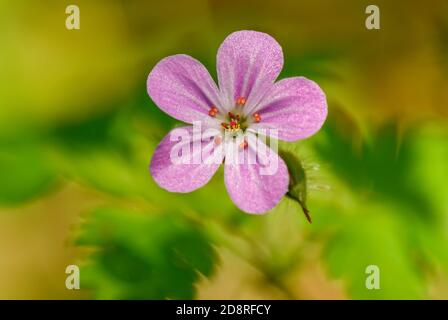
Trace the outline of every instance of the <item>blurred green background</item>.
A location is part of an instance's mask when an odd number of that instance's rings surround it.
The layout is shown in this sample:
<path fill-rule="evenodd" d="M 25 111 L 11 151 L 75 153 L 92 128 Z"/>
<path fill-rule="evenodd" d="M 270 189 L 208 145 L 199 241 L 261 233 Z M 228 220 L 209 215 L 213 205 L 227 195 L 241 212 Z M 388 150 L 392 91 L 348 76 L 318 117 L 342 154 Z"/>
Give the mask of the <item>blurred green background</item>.
<path fill-rule="evenodd" d="M 0 1 L 0 298 L 41 299 L 162 299 L 166 298 L 237 299 L 448 299 L 448 1 L 413 1 L 221 1 Z M 240 212 L 229 199 L 224 186 L 222 168 L 207 186 L 190 194 L 171 194 L 157 187 L 148 172 L 148 164 L 158 142 L 177 122 L 157 109 L 146 93 L 146 77 L 157 61 L 170 54 L 187 53 L 202 61 L 216 79 L 215 58 L 219 45 L 230 32 L 245 29 L 264 31 L 275 37 L 284 49 L 285 65 L 280 78 L 301 75 L 318 82 L 327 94 L 330 115 L 321 132 L 306 141 L 280 145 L 301 160 L 307 176 L 308 204 L 314 223 L 308 225 L 298 204 L 287 198 L 265 216 L 253 216 Z M 72 263 L 81 266 L 81 291 L 65 289 L 65 268 Z M 70 31 L 65 28 L 65 7 L 77 3 L 81 14 L 81 30 Z M 365 29 L 365 8 L 372 3 L 380 6 L 381 30 Z M 381 290 L 367 290 L 365 268 L 372 263 L 380 267 Z"/>

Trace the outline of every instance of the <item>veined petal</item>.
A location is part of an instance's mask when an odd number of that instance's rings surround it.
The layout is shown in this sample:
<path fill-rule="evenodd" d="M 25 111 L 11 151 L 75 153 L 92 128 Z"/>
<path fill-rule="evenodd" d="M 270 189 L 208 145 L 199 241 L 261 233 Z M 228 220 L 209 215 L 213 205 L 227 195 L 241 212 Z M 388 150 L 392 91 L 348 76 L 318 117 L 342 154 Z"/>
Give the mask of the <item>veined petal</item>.
<path fill-rule="evenodd" d="M 248 148 L 239 148 L 238 161 L 228 161 L 230 160 L 227 154 L 226 155 L 224 172 L 225 176 L 225 184 L 229 194 L 234 203 L 242 210 L 248 213 L 260 214 L 268 211 L 275 207 L 286 193 L 288 189 L 289 177 L 287 168 L 284 162 L 276 153 L 257 138 L 253 138 L 248 140 Z"/>
<path fill-rule="evenodd" d="M 160 61 L 153 69 L 148 76 L 147 85 L 148 94 L 159 108 L 174 118 L 189 123 L 208 117 L 208 113 L 211 107 L 217 107 L 221 105 L 219 98 L 219 92 L 217 86 L 204 66 L 197 60 L 187 55 L 180 54 L 167 57 Z"/>
<path fill-rule="evenodd" d="M 221 151 L 216 149 L 215 136 L 214 132 L 220 134 L 216 129 L 213 133 L 201 132 L 194 132 L 192 127 L 182 127 L 173 129 L 168 135 L 167 134 L 157 147 L 151 160 L 150 167 L 150 171 L 152 176 L 159 186 L 171 192 L 190 192 L 203 186 L 210 180 L 219 167 L 222 162 L 223 156 Z"/>
<path fill-rule="evenodd" d="M 322 127 L 327 115 L 327 104 L 325 94 L 316 83 L 303 77 L 295 77 L 283 79 L 274 84 L 271 90 L 263 99 L 254 111 L 258 113 L 261 118 L 261 122 L 251 125 L 251 131 L 255 131 L 260 128 L 269 128 L 278 130 L 278 139 L 289 141 L 304 139 L 316 133 Z"/>
<path fill-rule="evenodd" d="M 220 90 L 222 94 L 222 98 L 224 105 L 228 107 L 233 106 L 237 98 L 244 97 L 247 99 L 245 108 L 251 108 L 258 103 L 265 91 L 271 86 L 278 76 L 283 66 L 283 53 L 281 48 L 274 38 L 265 33 L 254 31 L 239 31 L 231 34 L 226 38 L 219 48 L 217 56 L 217 70 Z"/>

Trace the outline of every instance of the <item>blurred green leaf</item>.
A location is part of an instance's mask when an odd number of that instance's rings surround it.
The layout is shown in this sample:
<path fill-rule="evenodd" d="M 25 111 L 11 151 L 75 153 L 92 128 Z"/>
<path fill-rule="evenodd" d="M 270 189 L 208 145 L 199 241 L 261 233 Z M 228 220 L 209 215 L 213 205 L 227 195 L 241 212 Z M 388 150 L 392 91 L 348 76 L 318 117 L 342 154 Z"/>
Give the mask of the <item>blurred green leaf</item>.
<path fill-rule="evenodd" d="M 282 72 L 282 76 L 279 78 L 289 77 L 303 76 L 316 81 L 319 80 L 324 80 L 331 79 L 329 80 L 339 79 L 340 76 L 331 70 L 334 69 L 335 62 L 340 62 L 345 55 L 342 51 L 346 49 L 331 47 L 323 47 L 321 48 L 316 48 L 310 49 L 290 57 L 289 59 L 285 59 L 285 66 Z"/>
<path fill-rule="evenodd" d="M 33 143 L 31 140 L 26 142 L 22 141 L 0 141 L 0 175 L 1 179 L 0 188 L 0 204 L 12 205 L 20 203 L 37 197 L 49 190 L 56 178 L 56 174 L 48 163 L 41 145 Z"/>
<path fill-rule="evenodd" d="M 91 256 L 88 263 L 82 268 L 82 286 L 92 288 L 96 297 L 102 299 L 193 299 L 195 290 L 194 286 L 200 274 L 208 276 L 212 273 L 216 257 L 213 249 L 206 236 L 198 226 L 178 215 L 165 214 L 158 216 L 149 216 L 144 214 L 112 208 L 104 208 L 94 211 L 81 229 L 77 242 L 81 246 L 92 246 L 98 249 Z"/>
<path fill-rule="evenodd" d="M 54 129 L 52 133 L 52 141 L 55 147 L 53 160 L 58 169 L 71 179 L 79 180 L 99 190 L 118 196 L 136 196 L 149 198 L 155 187 L 151 183 L 148 171 L 148 167 L 151 149 L 155 147 L 148 141 L 144 139 L 134 126 L 134 116 L 130 107 L 100 115 Z"/>
<path fill-rule="evenodd" d="M 396 124 L 386 125 L 376 131 L 372 138 L 368 139 L 358 131 L 354 127 L 345 114 L 342 121 L 338 118 L 332 117 L 328 120 L 322 133 L 316 141 L 316 150 L 323 159 L 328 162 L 341 179 L 353 187 L 357 194 L 367 196 L 380 201 L 384 200 L 402 203 L 415 209 L 410 212 L 416 214 L 422 219 L 432 219 L 432 213 L 429 209 L 427 199 L 420 194 L 418 185 L 411 184 L 409 176 L 413 163 L 411 145 L 413 137 L 413 132 L 400 133 Z"/>
<path fill-rule="evenodd" d="M 441 266 L 448 271 L 448 227 L 448 185 L 445 178 L 448 177 L 448 168 L 447 164 L 448 154 L 448 134 L 443 126 L 432 125 L 423 127 L 414 138 L 412 146 L 412 156 L 414 164 L 412 171 L 409 172 L 410 180 L 410 184 L 418 186 L 421 194 L 427 199 L 430 205 L 430 209 L 435 217 L 434 221 L 426 221 L 418 225 L 414 225 L 415 230 L 414 234 L 418 239 L 419 246 L 424 253 L 426 258 L 432 263 L 433 267 L 437 267 Z"/>
<path fill-rule="evenodd" d="M 408 246 L 408 242 L 401 225 L 394 220 L 391 210 L 386 207 L 376 207 L 370 203 L 366 208 L 364 214 L 347 218 L 340 230 L 328 242 L 325 252 L 325 257 L 332 275 L 344 278 L 351 297 L 357 299 L 416 299 L 423 298 L 425 293 L 424 279 L 420 275 L 416 263 L 413 259 L 412 248 Z M 368 265 L 377 265 L 380 270 L 380 290 L 367 290 L 365 283 L 368 276 L 365 272 Z"/>
<path fill-rule="evenodd" d="M 425 297 L 427 288 L 423 275 L 432 270 L 437 270 L 441 266 L 448 269 L 448 256 L 446 248 L 448 244 L 447 189 L 445 176 L 448 148 L 446 132 L 432 126 L 427 130 L 416 130 L 404 137 L 398 147 L 398 138 L 387 129 L 377 137 L 372 147 L 366 147 L 365 153 L 354 153 L 352 148 L 343 143 L 338 143 L 338 134 L 332 135 L 341 150 L 346 151 L 346 159 L 355 173 L 350 172 L 349 168 L 339 163 L 336 155 L 335 166 L 350 178 L 348 182 L 358 187 L 359 192 L 369 190 L 380 193 L 382 197 L 372 196 L 365 198 L 358 194 L 356 204 L 344 208 L 345 215 L 337 214 L 340 208 L 324 208 L 325 212 L 332 209 L 339 219 L 331 221 L 332 234 L 327 241 L 325 258 L 332 274 L 346 280 L 351 297 L 366 299 L 413 299 Z M 362 272 L 368 264 L 379 265 L 381 272 L 381 290 L 367 290 L 364 285 L 367 275 Z M 383 168 L 383 172 L 379 172 L 377 176 L 372 175 Z M 330 231 L 328 223 L 324 229 Z M 379 154 L 373 155 L 373 150 Z M 419 200 L 422 205 L 417 205 Z"/>

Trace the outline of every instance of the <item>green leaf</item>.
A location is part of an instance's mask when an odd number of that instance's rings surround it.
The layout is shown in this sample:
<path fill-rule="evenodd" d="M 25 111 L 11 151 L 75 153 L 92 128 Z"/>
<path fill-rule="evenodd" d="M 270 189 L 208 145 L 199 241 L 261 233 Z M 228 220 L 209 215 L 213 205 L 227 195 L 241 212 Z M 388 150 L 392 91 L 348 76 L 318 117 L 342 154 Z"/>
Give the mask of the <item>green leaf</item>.
<path fill-rule="evenodd" d="M 207 276 L 211 274 L 216 258 L 214 251 L 206 236 L 199 227 L 186 219 L 176 215 L 166 214 L 158 216 L 149 216 L 144 214 L 109 208 L 101 208 L 92 213 L 82 228 L 77 240 L 78 245 L 96 247 L 97 251 L 91 255 L 88 262 L 82 269 L 81 286 L 93 289 L 94 295 L 100 299 L 193 299 L 195 291 L 195 284 L 201 274 Z"/>

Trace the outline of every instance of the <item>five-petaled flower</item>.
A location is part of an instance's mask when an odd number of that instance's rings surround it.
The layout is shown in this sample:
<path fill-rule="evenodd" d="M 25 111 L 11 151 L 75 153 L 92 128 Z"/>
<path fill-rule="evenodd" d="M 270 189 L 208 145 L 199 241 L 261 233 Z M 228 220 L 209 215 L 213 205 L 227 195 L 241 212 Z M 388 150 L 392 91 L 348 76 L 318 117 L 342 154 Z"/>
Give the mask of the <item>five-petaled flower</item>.
<path fill-rule="evenodd" d="M 291 77 L 275 82 L 283 66 L 283 52 L 279 44 L 268 34 L 255 31 L 238 31 L 229 35 L 220 46 L 217 55 L 217 71 L 219 88 L 203 65 L 188 55 L 175 55 L 164 58 L 156 65 L 148 76 L 147 87 L 149 95 L 159 108 L 176 119 L 191 124 L 199 121 L 203 129 L 215 127 L 217 133 L 213 140 L 200 138 L 199 144 L 203 145 L 212 143 L 216 146 L 227 141 L 226 135 L 245 137 L 237 152 L 244 154 L 253 152 L 254 146 L 261 143 L 257 132 L 261 129 L 267 129 L 267 136 L 271 130 L 277 132 L 278 140 L 293 141 L 307 138 L 317 132 L 323 124 L 327 115 L 327 105 L 325 95 L 316 83 L 303 77 Z M 170 158 L 171 151 L 176 142 L 168 134 L 157 147 L 150 164 L 150 172 L 160 187 L 172 192 L 189 192 L 204 186 L 219 168 L 221 162 L 225 163 L 224 170 L 225 185 L 232 200 L 242 210 L 249 213 L 264 213 L 275 207 L 288 190 L 289 175 L 287 167 L 282 159 L 272 150 L 265 156 L 278 163 L 274 174 L 260 174 L 261 161 L 237 163 L 226 159 L 226 152 L 222 152 L 220 162 L 182 163 L 173 163 Z M 183 127 L 193 136 L 193 126 Z M 189 143 L 194 145 L 194 137 Z"/>

